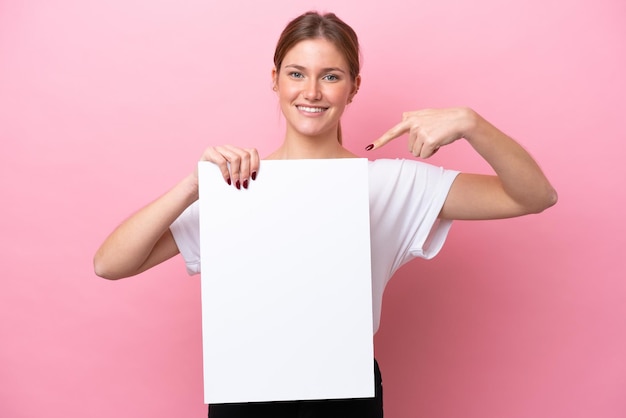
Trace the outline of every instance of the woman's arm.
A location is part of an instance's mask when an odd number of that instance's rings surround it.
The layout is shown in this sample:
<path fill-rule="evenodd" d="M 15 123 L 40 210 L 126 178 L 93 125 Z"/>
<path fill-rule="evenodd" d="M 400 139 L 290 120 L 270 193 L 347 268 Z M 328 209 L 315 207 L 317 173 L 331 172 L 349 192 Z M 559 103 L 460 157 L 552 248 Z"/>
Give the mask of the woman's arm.
<path fill-rule="evenodd" d="M 190 175 L 156 200 L 136 212 L 118 226 L 105 240 L 96 253 L 94 259 L 94 270 L 98 276 L 108 279 L 120 279 L 138 274 L 170 258 L 178 253 L 178 249 L 168 228 L 178 216 L 192 203 L 197 199 L 197 179 Z"/>
<path fill-rule="evenodd" d="M 496 175 L 459 174 L 453 184 L 440 214 L 440 218 L 453 219 L 494 219 L 511 217 L 540 212 L 556 203 L 557 199 L 556 192 L 531 156 L 517 143 L 471 109 L 465 108 L 454 108 L 450 109 L 431 109 L 405 113 L 401 122 L 372 144 L 376 148 L 405 133 L 409 134 L 409 149 L 413 155 L 425 158 L 432 156 L 441 147 L 463 138 L 487 161 L 494 170 Z"/>
<path fill-rule="evenodd" d="M 109 279 L 118 279 L 135 275 L 144 271 L 170 258 L 179 252 L 169 227 L 186 208 L 198 199 L 198 183 L 197 170 L 188 176 L 159 198 L 136 212 L 123 222 L 107 237 L 94 256 L 94 270 L 98 276 Z M 208 147 L 203 154 L 201 160 L 213 162 L 219 167 L 226 182 L 238 188 L 247 187 L 249 177 L 254 179 L 259 167 L 259 160 L 257 151 L 253 149 L 242 149 L 230 146 Z"/>

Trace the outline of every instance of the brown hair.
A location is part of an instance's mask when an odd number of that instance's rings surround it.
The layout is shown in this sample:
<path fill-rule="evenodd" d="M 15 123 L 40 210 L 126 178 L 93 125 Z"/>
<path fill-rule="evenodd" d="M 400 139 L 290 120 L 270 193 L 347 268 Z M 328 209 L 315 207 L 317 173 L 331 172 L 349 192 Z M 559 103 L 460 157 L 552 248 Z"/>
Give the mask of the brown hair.
<path fill-rule="evenodd" d="M 360 73 L 360 58 L 358 38 L 354 30 L 347 24 L 340 19 L 333 13 L 329 13 L 321 14 L 317 12 L 311 11 L 301 15 L 289 22 L 281 34 L 277 43 L 274 56 L 274 64 L 277 72 L 280 71 L 283 60 L 289 50 L 298 43 L 305 40 L 319 38 L 325 39 L 333 43 L 347 61 L 349 69 L 349 73 L 352 81 L 356 80 Z M 338 127 L 338 139 L 341 144 L 342 141 L 341 124 Z"/>

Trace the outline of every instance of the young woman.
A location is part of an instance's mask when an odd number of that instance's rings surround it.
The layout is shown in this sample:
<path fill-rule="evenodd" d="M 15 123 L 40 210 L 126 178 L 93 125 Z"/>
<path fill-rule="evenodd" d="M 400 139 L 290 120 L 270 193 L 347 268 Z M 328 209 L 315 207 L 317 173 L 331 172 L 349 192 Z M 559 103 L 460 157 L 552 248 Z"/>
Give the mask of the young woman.
<path fill-rule="evenodd" d="M 378 328 L 384 286 L 398 268 L 415 257 L 431 258 L 440 250 L 453 219 L 491 219 L 511 217 L 540 212 L 556 203 L 557 194 L 536 163 L 522 147 L 472 110 L 467 108 L 421 110 L 404 113 L 401 122 L 365 149 L 375 149 L 404 134 L 408 134 L 410 151 L 415 157 L 428 158 L 441 147 L 463 138 L 490 164 L 496 175 L 483 175 L 460 173 L 411 160 L 377 160 L 369 163 L 374 331 Z M 353 30 L 334 15 L 308 12 L 291 21 L 280 36 L 274 56 L 273 85 L 286 121 L 286 130 L 283 144 L 265 159 L 355 158 L 354 154 L 342 146 L 340 119 L 346 106 L 355 98 L 361 84 L 358 40 Z M 138 274 L 179 253 L 183 254 L 189 273 L 200 273 L 198 218 L 198 179 L 195 170 L 159 198 L 134 214 L 113 231 L 96 253 L 94 263 L 96 274 L 107 279 L 117 279 Z M 382 417 L 382 390 L 380 374 L 376 365 L 376 398 L 370 399 L 211 405 L 209 409 L 210 418 L 235 417 Z M 217 164 L 226 183 L 240 189 L 247 189 L 250 182 L 255 180 L 262 163 L 256 150 L 226 145 L 207 148 L 200 159 Z"/>

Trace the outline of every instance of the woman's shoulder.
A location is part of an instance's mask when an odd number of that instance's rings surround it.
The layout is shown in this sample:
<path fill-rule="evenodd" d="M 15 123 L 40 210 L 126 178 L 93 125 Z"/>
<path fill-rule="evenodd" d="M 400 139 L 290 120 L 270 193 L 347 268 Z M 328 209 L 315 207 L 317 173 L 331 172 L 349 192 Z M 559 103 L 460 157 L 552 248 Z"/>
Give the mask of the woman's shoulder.
<path fill-rule="evenodd" d="M 396 184 L 402 183 L 407 187 L 412 188 L 417 186 L 424 187 L 427 185 L 440 185 L 444 183 L 451 183 L 451 181 L 458 173 L 458 171 L 448 169 L 421 161 L 406 159 L 378 159 L 369 161 L 369 175 L 370 185 L 375 188 L 389 188 Z"/>
<path fill-rule="evenodd" d="M 411 170 L 412 161 L 403 159 L 377 159 L 368 161 L 369 184 L 371 195 L 377 195 L 389 193 L 394 189 L 393 185 L 398 183 L 401 178 L 406 178 L 415 177 L 415 170 Z"/>
<path fill-rule="evenodd" d="M 369 168 L 370 172 L 388 172 L 401 171 L 404 169 L 410 169 L 417 170 L 421 168 L 426 169 L 433 166 L 430 164 L 419 161 L 398 158 L 396 159 L 392 159 L 382 158 L 384 159 L 369 160 Z"/>

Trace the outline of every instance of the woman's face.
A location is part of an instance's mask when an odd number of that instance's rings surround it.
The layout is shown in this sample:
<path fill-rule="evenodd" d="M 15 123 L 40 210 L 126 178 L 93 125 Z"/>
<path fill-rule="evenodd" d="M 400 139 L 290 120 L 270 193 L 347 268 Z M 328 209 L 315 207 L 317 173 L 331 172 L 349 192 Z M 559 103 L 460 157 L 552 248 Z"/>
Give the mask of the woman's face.
<path fill-rule="evenodd" d="M 350 76 L 348 64 L 344 57 L 332 43 L 322 38 L 300 41 L 286 53 L 278 73 L 274 68 L 273 75 L 274 87 L 278 94 L 281 108 L 287 122 L 287 135 L 297 135 L 315 137 L 337 134 L 337 126 L 345 108 L 356 92 L 360 79 L 352 80 Z"/>

